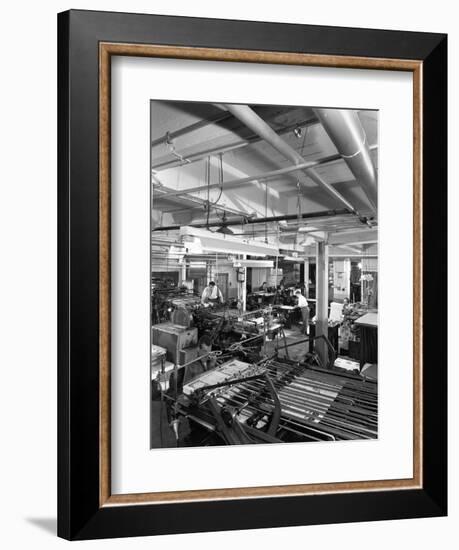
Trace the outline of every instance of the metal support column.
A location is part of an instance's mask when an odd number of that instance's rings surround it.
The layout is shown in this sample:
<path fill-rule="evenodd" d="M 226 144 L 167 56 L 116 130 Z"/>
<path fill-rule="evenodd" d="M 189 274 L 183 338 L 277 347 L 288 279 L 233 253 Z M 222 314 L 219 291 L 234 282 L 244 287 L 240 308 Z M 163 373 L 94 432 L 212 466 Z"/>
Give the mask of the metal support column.
<path fill-rule="evenodd" d="M 309 299 L 309 258 L 305 258 L 304 261 L 304 279 L 305 293 L 305 297 Z"/>
<path fill-rule="evenodd" d="M 328 337 L 328 284 L 329 280 L 328 251 L 328 244 L 325 242 L 317 242 L 316 271 L 316 324 L 315 331 L 317 336 L 323 335 Z M 326 343 L 323 339 L 316 340 L 316 350 L 325 368 L 328 363 L 328 351 Z"/>
<path fill-rule="evenodd" d="M 184 258 L 183 261 L 183 262 L 180 268 L 179 277 L 179 285 L 182 285 L 186 279 L 186 263 Z"/>
<path fill-rule="evenodd" d="M 350 277 L 351 271 L 351 262 L 350 258 L 346 258 L 344 261 L 345 285 L 345 298 L 348 298 L 350 301 L 351 295 Z"/>
<path fill-rule="evenodd" d="M 242 301 L 242 311 L 245 312 L 246 310 L 247 289 L 247 269 L 245 266 L 244 270 L 245 270 L 244 282 L 241 283 L 241 289 L 242 297 L 241 295 Z M 246 254 L 243 254 L 241 258 L 245 260 L 247 256 Z"/>

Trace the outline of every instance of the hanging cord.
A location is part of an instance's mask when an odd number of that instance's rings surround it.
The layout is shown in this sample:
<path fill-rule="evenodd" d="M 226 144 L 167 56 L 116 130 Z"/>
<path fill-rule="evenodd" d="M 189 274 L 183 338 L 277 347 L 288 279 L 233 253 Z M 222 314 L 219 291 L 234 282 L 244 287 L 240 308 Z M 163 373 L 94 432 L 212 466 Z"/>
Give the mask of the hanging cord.
<path fill-rule="evenodd" d="M 190 159 L 188 159 L 184 157 L 176 151 L 176 149 L 172 139 L 170 138 L 170 134 L 168 131 L 166 134 L 166 138 L 165 142 L 168 147 L 169 147 L 171 154 L 177 158 L 183 163 L 191 163 Z"/>
<path fill-rule="evenodd" d="M 304 150 L 306 139 L 309 129 L 308 125 L 307 127 L 306 125 L 304 132 L 303 140 L 301 148 L 301 153 L 300 153 L 304 158 Z"/>
<path fill-rule="evenodd" d="M 207 157 L 206 168 L 206 173 L 207 195 L 207 202 L 206 206 L 207 210 L 207 215 L 206 224 L 207 230 L 209 227 L 210 205 L 210 190 L 209 185 L 210 187 L 210 156 Z"/>
<path fill-rule="evenodd" d="M 221 198 L 223 191 L 223 164 L 222 159 L 223 153 L 219 153 L 219 174 L 220 192 L 218 197 L 214 202 L 210 203 L 213 206 L 217 205 L 219 202 Z M 224 218 L 226 213 L 224 210 Z"/>
<path fill-rule="evenodd" d="M 301 221 L 301 199 L 300 186 L 300 182 L 298 178 L 297 181 L 297 218 L 298 228 L 300 227 Z"/>
<path fill-rule="evenodd" d="M 298 241 L 298 230 L 299 230 L 302 218 L 301 217 L 301 192 L 300 190 L 301 188 L 299 179 L 297 179 L 297 185 L 296 183 L 297 191 L 297 220 L 298 228 L 295 237 L 295 245 L 297 245 Z"/>
<path fill-rule="evenodd" d="M 363 137 L 362 142 L 359 148 L 355 153 L 348 155 L 347 155 L 340 153 L 341 156 L 346 159 L 350 159 L 355 157 L 361 153 L 365 146 L 366 142 L 366 134 L 363 129 L 363 126 L 362 129 Z"/>
<path fill-rule="evenodd" d="M 219 173 L 220 193 L 220 194 L 217 200 L 214 204 L 217 204 L 221 197 L 223 190 L 223 153 L 220 153 L 219 156 L 219 169 L 220 167 Z"/>
<path fill-rule="evenodd" d="M 277 299 L 279 280 L 278 275 L 279 265 L 278 267 L 279 255 L 280 238 L 279 231 L 279 223 L 277 223 L 277 240 L 278 248 L 276 254 L 276 273 L 275 277 L 276 285 L 275 299 L 275 303 Z"/>
<path fill-rule="evenodd" d="M 219 176 L 220 192 L 218 198 L 214 202 L 210 202 L 210 188 L 209 190 L 210 182 L 210 162 L 211 156 L 208 157 L 208 165 L 206 170 L 207 190 L 207 200 L 206 204 L 207 212 L 207 218 L 206 225 L 208 226 L 209 222 L 209 218 L 210 212 L 211 207 L 217 205 L 222 197 L 223 189 L 223 153 L 219 153 Z M 226 217 L 226 212 L 224 211 L 223 218 L 224 222 Z"/>
<path fill-rule="evenodd" d="M 265 185 L 265 218 L 267 218 L 268 204 L 268 183 L 266 180 Z M 265 222 L 265 242 L 267 245 L 268 241 L 268 222 Z"/>

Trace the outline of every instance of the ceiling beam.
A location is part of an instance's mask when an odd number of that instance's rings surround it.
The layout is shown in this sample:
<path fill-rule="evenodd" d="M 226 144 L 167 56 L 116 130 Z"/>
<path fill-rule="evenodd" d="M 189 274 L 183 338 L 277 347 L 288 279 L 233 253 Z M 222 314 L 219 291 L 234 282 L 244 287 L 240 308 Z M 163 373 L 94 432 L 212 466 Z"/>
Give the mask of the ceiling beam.
<path fill-rule="evenodd" d="M 369 244 L 378 243 L 378 229 L 369 229 L 358 232 L 353 232 L 347 235 L 345 232 L 330 236 L 329 240 L 329 244 L 336 245 Z"/>
<path fill-rule="evenodd" d="M 178 204 L 186 204 L 197 205 L 192 207 L 192 209 L 202 208 L 207 207 L 207 200 L 193 196 L 174 196 L 166 197 L 165 194 L 161 193 L 162 190 L 169 191 L 173 191 L 169 188 L 162 186 L 162 187 L 153 187 L 153 201 L 157 201 L 164 200 L 177 203 Z M 248 212 L 239 210 L 225 205 L 211 204 L 211 209 L 227 212 L 234 215 L 243 216 L 249 216 Z M 180 212 L 178 211 L 168 211 L 162 209 L 153 203 L 152 209 L 156 210 L 160 210 L 164 213 L 170 213 L 172 214 Z M 159 190 L 161 194 L 155 196 Z M 189 210 L 189 208 L 181 210 L 182 211 Z"/>
<path fill-rule="evenodd" d="M 178 190 L 170 191 L 162 195 L 165 198 L 173 196 L 177 196 L 204 191 L 223 188 L 224 191 L 246 184 L 271 178 L 297 171 L 302 171 L 306 168 L 322 165 L 340 159 L 340 155 L 333 155 L 320 160 L 306 162 L 260 174 L 232 180 L 225 182 L 199 186 Z M 163 187 L 154 186 L 154 189 L 163 189 Z"/>
<path fill-rule="evenodd" d="M 167 132 L 162 136 L 156 139 L 151 142 L 151 146 L 154 147 L 161 144 L 170 142 L 172 140 L 200 129 L 208 125 L 217 123 L 229 118 L 231 115 L 227 112 L 221 112 L 214 115 L 200 120 L 192 124 L 172 132 Z"/>
<path fill-rule="evenodd" d="M 355 253 L 359 253 L 363 252 L 361 250 L 357 248 L 352 246 L 346 245 L 340 244 L 342 245 L 335 245 L 339 248 L 342 248 L 348 250 L 349 250 Z"/>
<path fill-rule="evenodd" d="M 159 163 L 152 166 L 152 169 L 156 171 L 160 171 L 182 165 L 200 161 L 210 155 L 215 155 L 232 151 L 243 148 L 247 146 L 258 143 L 263 140 L 258 134 L 254 133 L 246 138 L 229 144 L 224 146 L 216 147 L 209 149 L 200 151 L 187 156 L 183 161 L 175 158 L 172 160 Z M 318 119 L 314 117 L 310 119 L 293 124 L 277 130 L 278 135 L 283 135 L 289 133 L 299 126 L 305 128 L 319 124 Z M 227 111 L 225 111 L 226 116 L 233 116 Z"/>

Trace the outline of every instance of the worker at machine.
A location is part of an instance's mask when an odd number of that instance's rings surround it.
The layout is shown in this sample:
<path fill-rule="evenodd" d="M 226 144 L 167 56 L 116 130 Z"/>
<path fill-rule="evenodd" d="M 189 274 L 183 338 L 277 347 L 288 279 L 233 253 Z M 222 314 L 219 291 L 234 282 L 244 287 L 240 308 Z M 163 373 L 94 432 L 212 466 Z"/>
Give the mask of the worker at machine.
<path fill-rule="evenodd" d="M 342 312 L 343 316 L 351 311 L 352 311 L 352 307 L 350 303 L 348 298 L 344 298 L 343 303 L 343 307 Z"/>
<path fill-rule="evenodd" d="M 295 298 L 296 297 L 299 309 L 300 307 L 303 324 L 303 330 L 304 334 L 308 334 L 309 322 L 309 306 L 306 298 L 302 293 L 300 289 L 296 289 L 294 293 Z"/>
<path fill-rule="evenodd" d="M 268 288 L 267 282 L 265 282 L 267 281 L 263 282 L 259 289 L 259 291 L 263 292 L 267 292 Z"/>
<path fill-rule="evenodd" d="M 183 382 L 185 384 L 190 380 L 203 373 L 214 368 L 216 365 L 216 357 L 208 355 L 212 348 L 212 343 L 211 339 L 208 335 L 204 335 L 199 339 L 198 346 L 198 358 L 191 364 L 185 367 L 185 372 Z"/>
<path fill-rule="evenodd" d="M 206 286 L 202 294 L 201 301 L 202 305 L 211 305 L 219 303 L 223 303 L 223 296 L 221 291 L 216 285 L 214 281 L 210 281 L 208 286 Z"/>

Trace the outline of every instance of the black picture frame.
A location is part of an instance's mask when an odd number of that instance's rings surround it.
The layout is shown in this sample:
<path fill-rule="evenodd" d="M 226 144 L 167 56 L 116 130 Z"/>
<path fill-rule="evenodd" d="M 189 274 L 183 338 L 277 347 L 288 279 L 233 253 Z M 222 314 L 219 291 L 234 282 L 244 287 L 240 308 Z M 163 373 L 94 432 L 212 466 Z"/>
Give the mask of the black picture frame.
<path fill-rule="evenodd" d="M 316 26 L 71 10 L 58 15 L 58 522 L 58 535 L 71 540 L 304 525 L 442 516 L 447 514 L 447 273 L 447 36 L 442 34 Z M 423 186 L 422 209 L 422 301 L 423 307 L 422 370 L 422 487 L 417 489 L 384 490 L 312 495 L 110 506 L 100 506 L 99 250 L 99 47 L 100 42 L 170 45 L 174 46 L 285 52 L 371 58 L 417 60 L 422 61 L 422 152 Z"/>

